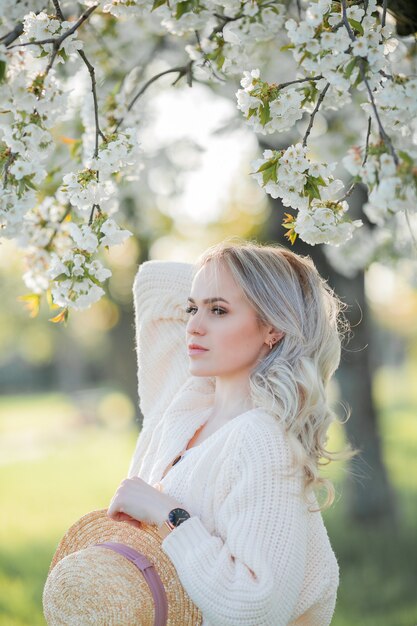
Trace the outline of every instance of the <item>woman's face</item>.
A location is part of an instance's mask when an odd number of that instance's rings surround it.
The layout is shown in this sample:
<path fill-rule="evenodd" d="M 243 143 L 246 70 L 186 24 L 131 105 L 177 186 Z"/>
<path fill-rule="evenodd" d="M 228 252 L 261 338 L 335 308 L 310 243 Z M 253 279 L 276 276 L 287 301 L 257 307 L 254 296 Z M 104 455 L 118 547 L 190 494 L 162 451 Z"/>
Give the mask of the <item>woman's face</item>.
<path fill-rule="evenodd" d="M 197 273 L 192 284 L 188 305 L 189 320 L 187 324 L 186 333 L 190 367 L 190 374 L 197 376 L 216 376 L 229 378 L 249 374 L 259 360 L 270 351 L 267 342 L 270 336 L 266 326 L 261 326 L 257 319 L 255 311 L 245 297 L 242 289 L 236 283 L 227 267 L 209 261 Z"/>

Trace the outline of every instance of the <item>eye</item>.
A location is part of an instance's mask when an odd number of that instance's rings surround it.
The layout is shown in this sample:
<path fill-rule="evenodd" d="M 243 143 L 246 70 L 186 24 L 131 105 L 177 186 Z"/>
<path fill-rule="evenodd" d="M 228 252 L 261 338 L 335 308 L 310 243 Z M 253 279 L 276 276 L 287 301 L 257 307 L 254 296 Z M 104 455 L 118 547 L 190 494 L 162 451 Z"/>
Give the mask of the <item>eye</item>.
<path fill-rule="evenodd" d="M 226 314 L 226 311 L 223 309 L 219 307 L 214 307 L 210 310 L 217 315 L 221 315 Z"/>
<path fill-rule="evenodd" d="M 196 311 L 197 309 L 196 307 L 188 306 L 185 310 L 185 312 L 190 314 Z"/>

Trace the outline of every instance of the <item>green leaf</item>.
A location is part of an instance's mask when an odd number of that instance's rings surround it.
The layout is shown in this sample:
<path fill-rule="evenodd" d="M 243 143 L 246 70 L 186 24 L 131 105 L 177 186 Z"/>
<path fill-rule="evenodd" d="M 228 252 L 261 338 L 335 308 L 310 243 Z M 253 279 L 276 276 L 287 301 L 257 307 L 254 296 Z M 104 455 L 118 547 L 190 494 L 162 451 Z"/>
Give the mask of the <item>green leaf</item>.
<path fill-rule="evenodd" d="M 292 49 L 296 48 L 295 47 L 295 45 L 291 43 L 292 44 L 289 44 L 285 45 L 280 48 L 280 51 L 284 51 Z"/>
<path fill-rule="evenodd" d="M 80 140 L 76 140 L 75 142 L 71 144 L 70 149 L 70 155 L 72 159 L 77 159 L 78 157 L 81 153 L 82 145 L 82 141 Z"/>
<path fill-rule="evenodd" d="M 6 62 L 0 60 L 0 83 L 4 81 L 6 73 Z"/>
<path fill-rule="evenodd" d="M 323 178 L 319 175 L 318 177 L 312 177 L 317 185 L 324 186 L 326 186 L 326 183 Z"/>
<path fill-rule="evenodd" d="M 62 47 L 58 52 L 57 55 L 61 57 L 65 62 L 69 60 L 69 56 Z"/>
<path fill-rule="evenodd" d="M 354 88 L 356 88 L 362 81 L 362 77 L 360 72 L 358 72 L 358 75 L 355 81 L 352 86 Z"/>
<path fill-rule="evenodd" d="M 263 183 L 264 187 L 270 180 L 272 180 L 277 183 L 276 165 L 275 163 L 275 165 L 264 171 L 262 176 L 263 180 Z"/>
<path fill-rule="evenodd" d="M 260 106 L 260 121 L 263 127 L 264 126 L 271 120 L 271 119 L 269 102 L 266 102 Z"/>
<path fill-rule="evenodd" d="M 360 36 L 364 34 L 364 30 L 360 22 L 357 21 L 353 19 L 348 19 L 348 20 L 350 24 L 355 30 L 359 32 Z"/>
<path fill-rule="evenodd" d="M 267 170 L 276 165 L 276 160 L 268 160 L 259 167 L 256 173 L 259 173 Z"/>
<path fill-rule="evenodd" d="M 175 15 L 175 17 L 177 20 L 181 18 L 181 16 L 192 8 L 192 3 L 190 0 L 186 0 L 177 4 L 177 9 Z"/>
<path fill-rule="evenodd" d="M 161 6 L 165 4 L 167 4 L 166 0 L 154 0 L 154 2 L 151 11 L 153 11 Z"/>
<path fill-rule="evenodd" d="M 398 153 L 402 160 L 406 162 L 407 164 L 411 166 L 414 165 L 414 161 L 412 157 L 407 153 L 399 150 Z"/>
<path fill-rule="evenodd" d="M 320 199 L 320 192 L 317 184 L 315 181 L 316 179 L 309 177 L 305 186 L 304 189 L 307 193 L 311 200 L 312 199 Z"/>
<path fill-rule="evenodd" d="M 351 75 L 356 64 L 356 57 L 355 57 L 348 63 L 345 70 L 345 74 L 348 79 Z"/>
<path fill-rule="evenodd" d="M 36 191 L 37 189 L 37 187 L 32 180 L 32 175 L 29 177 L 25 176 L 22 180 L 23 180 L 26 187 L 32 189 Z"/>
<path fill-rule="evenodd" d="M 62 280 L 66 280 L 70 277 L 68 275 L 63 272 L 64 273 L 62 273 L 55 277 L 54 278 L 53 280 L 57 282 L 64 281 Z"/>

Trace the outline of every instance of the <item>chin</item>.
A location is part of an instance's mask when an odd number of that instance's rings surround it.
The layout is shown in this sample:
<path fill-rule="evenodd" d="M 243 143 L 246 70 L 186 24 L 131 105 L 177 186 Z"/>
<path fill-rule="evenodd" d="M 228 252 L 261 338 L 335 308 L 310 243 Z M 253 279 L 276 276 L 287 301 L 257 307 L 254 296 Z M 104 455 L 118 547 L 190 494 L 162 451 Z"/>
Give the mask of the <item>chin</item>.
<path fill-rule="evenodd" d="M 211 369 L 204 365 L 199 363 L 190 362 L 189 367 L 189 371 L 192 376 L 201 377 L 211 377 L 217 375 Z"/>
<path fill-rule="evenodd" d="M 196 367 L 190 366 L 189 371 L 192 376 L 203 377 L 211 376 L 214 374 L 212 374 L 205 369 Z"/>

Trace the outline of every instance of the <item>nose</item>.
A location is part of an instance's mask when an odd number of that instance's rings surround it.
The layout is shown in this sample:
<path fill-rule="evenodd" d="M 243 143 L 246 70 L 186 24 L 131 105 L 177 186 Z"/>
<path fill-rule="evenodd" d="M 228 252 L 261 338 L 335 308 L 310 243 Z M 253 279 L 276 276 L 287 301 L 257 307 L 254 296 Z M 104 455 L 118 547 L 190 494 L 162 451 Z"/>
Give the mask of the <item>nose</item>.
<path fill-rule="evenodd" d="M 204 313 L 197 312 L 189 318 L 186 329 L 188 334 L 193 335 L 204 335 L 206 332 L 204 322 Z"/>

